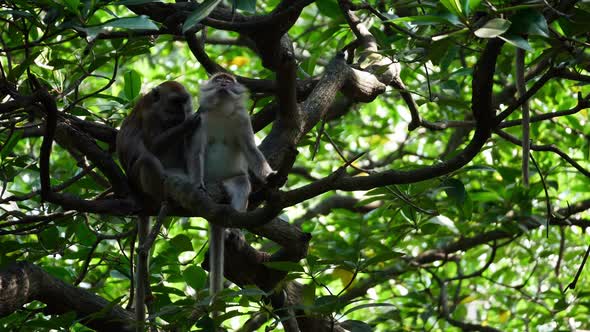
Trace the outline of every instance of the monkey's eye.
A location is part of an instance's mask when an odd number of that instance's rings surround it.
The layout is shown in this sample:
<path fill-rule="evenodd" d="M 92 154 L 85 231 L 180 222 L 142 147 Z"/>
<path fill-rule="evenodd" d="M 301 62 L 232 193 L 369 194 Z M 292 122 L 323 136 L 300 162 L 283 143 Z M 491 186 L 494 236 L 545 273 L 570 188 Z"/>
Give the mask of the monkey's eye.
<path fill-rule="evenodd" d="M 154 100 L 154 101 L 158 101 L 160 98 L 160 90 L 157 86 L 156 88 L 152 89 L 152 96 Z"/>

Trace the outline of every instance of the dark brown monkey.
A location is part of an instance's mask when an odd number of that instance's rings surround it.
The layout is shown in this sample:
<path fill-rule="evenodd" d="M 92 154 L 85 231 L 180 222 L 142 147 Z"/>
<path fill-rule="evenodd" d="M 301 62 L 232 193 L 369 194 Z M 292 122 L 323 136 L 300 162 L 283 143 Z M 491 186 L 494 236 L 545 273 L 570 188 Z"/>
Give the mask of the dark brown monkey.
<path fill-rule="evenodd" d="M 199 122 L 198 117 L 192 113 L 192 98 L 183 85 L 174 81 L 167 81 L 154 88 L 148 93 L 140 98 L 128 117 L 124 120 L 117 136 L 117 154 L 133 188 L 139 193 L 145 205 L 152 205 L 156 204 L 161 207 L 160 216 L 164 218 L 166 204 L 162 184 L 164 176 L 167 172 L 185 173 L 186 169 L 184 136 L 195 129 Z M 143 331 L 143 323 L 145 319 L 145 297 L 149 284 L 143 285 L 144 280 L 148 280 L 148 249 L 144 245 L 150 230 L 149 217 L 141 214 L 138 219 L 138 228 L 139 244 L 136 268 L 136 297 L 135 306 L 138 331 Z"/>

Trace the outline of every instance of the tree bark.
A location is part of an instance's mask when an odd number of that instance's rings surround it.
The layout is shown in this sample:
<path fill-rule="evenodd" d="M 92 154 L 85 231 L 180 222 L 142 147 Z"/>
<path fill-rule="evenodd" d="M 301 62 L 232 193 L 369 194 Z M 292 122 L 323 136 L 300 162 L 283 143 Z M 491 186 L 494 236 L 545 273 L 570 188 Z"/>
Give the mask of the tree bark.
<path fill-rule="evenodd" d="M 25 304 L 37 300 L 47 305 L 43 313 L 50 314 L 62 314 L 73 310 L 82 324 L 98 331 L 134 331 L 132 313 L 125 310 L 117 305 L 113 305 L 108 301 L 84 289 L 67 284 L 52 276 L 36 265 L 26 262 L 18 262 L 10 265 L 0 271 L 0 317 L 8 316 Z"/>

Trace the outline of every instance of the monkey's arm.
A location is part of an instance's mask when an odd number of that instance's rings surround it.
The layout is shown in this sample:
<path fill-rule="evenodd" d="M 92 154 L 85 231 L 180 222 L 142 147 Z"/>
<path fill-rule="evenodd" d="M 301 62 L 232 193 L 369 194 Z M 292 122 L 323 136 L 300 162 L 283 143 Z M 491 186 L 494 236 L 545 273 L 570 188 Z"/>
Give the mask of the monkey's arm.
<path fill-rule="evenodd" d="M 243 132 L 238 133 L 240 137 L 239 142 L 248 162 L 249 167 L 258 178 L 265 181 L 268 176 L 277 173 L 270 166 L 261 152 L 257 147 L 255 142 L 253 130 L 249 118 L 245 117 L 239 129 Z"/>
<path fill-rule="evenodd" d="M 183 140 L 185 138 L 183 136 L 197 129 L 201 122 L 201 115 L 195 113 L 190 116 L 184 121 L 180 124 L 176 126 L 166 130 L 152 139 L 150 143 L 150 149 L 152 153 L 156 155 L 160 155 L 173 144 L 174 146 L 179 140 Z"/>

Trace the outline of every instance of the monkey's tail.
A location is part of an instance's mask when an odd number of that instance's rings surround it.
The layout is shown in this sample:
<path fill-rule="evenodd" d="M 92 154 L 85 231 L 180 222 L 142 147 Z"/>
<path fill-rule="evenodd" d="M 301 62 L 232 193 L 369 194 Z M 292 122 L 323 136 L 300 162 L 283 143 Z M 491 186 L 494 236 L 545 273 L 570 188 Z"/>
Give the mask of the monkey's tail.
<path fill-rule="evenodd" d="M 144 331 L 145 316 L 146 312 L 145 310 L 146 292 L 147 287 L 146 283 L 149 283 L 148 268 L 148 258 L 146 250 L 142 247 L 145 243 L 150 230 L 149 220 L 149 216 L 141 215 L 138 218 L 138 232 L 139 242 L 137 251 L 136 274 L 135 314 L 137 323 L 137 331 Z"/>
<path fill-rule="evenodd" d="M 210 232 L 209 239 L 210 243 L 209 247 L 210 283 L 210 292 L 213 298 L 223 289 L 224 267 L 224 254 L 225 228 L 209 222 L 210 228 Z"/>

